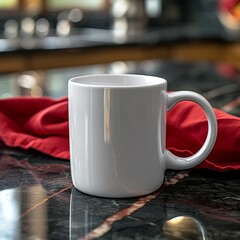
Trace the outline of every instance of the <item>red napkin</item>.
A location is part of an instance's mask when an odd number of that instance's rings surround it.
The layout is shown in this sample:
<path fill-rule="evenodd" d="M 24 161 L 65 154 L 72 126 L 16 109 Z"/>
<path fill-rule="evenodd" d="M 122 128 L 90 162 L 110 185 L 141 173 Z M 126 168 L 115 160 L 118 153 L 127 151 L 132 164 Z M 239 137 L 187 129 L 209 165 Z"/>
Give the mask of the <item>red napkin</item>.
<path fill-rule="evenodd" d="M 0 99 L 0 138 L 7 146 L 20 147 L 24 149 L 34 149 L 58 158 L 69 159 L 68 123 L 68 105 L 67 98 L 64 98 L 56 100 L 51 98 L 44 97 L 40 98 L 22 97 L 16 97 L 18 98 Z"/>
<path fill-rule="evenodd" d="M 64 159 L 69 159 L 68 111 L 68 98 L 55 99 L 44 97 L 40 98 L 18 97 L 19 98 L 0 99 L 0 140 L 9 146 L 18 147 L 25 149 L 35 149 L 51 156 Z M 199 106 L 192 102 L 185 101 L 179 103 L 171 110 L 167 113 L 167 148 L 177 155 L 182 157 L 190 155 L 198 150 L 202 146 L 207 134 L 207 121 L 205 115 Z M 204 162 L 197 167 L 218 171 L 240 170 L 240 118 L 235 116 L 230 115 L 220 110 L 214 109 L 218 123 L 218 135 L 216 143 L 211 153 Z"/>

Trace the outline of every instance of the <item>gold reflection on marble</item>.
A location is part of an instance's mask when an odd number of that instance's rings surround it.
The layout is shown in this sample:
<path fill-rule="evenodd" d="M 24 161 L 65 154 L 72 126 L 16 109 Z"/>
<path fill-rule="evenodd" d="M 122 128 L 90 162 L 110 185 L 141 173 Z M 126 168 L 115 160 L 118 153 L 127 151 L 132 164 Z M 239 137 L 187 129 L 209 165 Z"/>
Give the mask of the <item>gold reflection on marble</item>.
<path fill-rule="evenodd" d="M 24 233 L 21 233 L 25 236 L 29 236 L 29 239 L 47 239 L 48 230 L 47 217 L 47 204 L 39 204 L 39 201 L 40 202 L 47 197 L 46 190 L 39 184 L 36 185 L 28 186 L 24 192 L 23 190 L 22 197 L 22 202 L 21 204 L 23 209 L 21 210 L 28 212 L 25 216 L 23 212 L 24 218 L 24 226 L 22 226 L 22 230 L 24 230 Z M 31 211 L 28 210 L 30 209 Z M 25 224 L 28 223 L 27 225 Z"/>
<path fill-rule="evenodd" d="M 104 141 L 105 143 L 109 143 L 111 139 L 110 124 L 110 90 L 109 88 L 105 88 L 104 91 Z"/>
<path fill-rule="evenodd" d="M 201 239 L 206 240 L 205 236 L 204 229 L 200 222 L 195 219 L 191 217 L 185 216 L 179 216 L 166 221 L 163 227 L 163 233 L 164 239 L 171 239 L 175 240 L 186 239 Z"/>

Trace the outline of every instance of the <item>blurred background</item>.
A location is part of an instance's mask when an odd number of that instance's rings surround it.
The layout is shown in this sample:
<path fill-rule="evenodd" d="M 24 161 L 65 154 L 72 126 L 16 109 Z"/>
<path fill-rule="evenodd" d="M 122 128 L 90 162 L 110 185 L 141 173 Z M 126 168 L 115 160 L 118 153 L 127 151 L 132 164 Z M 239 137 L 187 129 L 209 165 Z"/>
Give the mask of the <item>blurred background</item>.
<path fill-rule="evenodd" d="M 8 98 L 16 96 L 30 96 L 35 97 L 48 96 L 56 98 L 67 96 L 67 87 L 69 78 L 81 75 L 104 73 L 133 73 L 160 76 L 168 79 L 168 90 L 190 90 L 198 92 L 208 99 L 213 106 L 240 117 L 240 0 L 0 0 L 0 98 Z M 45 239 L 52 224 L 64 231 L 56 215 L 52 206 L 56 205 L 58 210 L 64 206 L 68 207 L 62 199 L 62 195 L 43 204 L 19 221 L 15 221 L 26 210 L 47 197 L 47 191 L 52 188 L 57 189 L 56 184 L 63 186 L 62 180 L 52 181 L 52 175 L 43 173 L 44 177 L 43 186 L 39 185 L 25 186 L 30 173 L 30 181 L 39 183 L 40 173 L 35 176 L 31 172 L 26 170 L 26 174 L 19 180 L 24 183 L 24 192 L 15 187 L 16 181 L 8 180 L 11 188 L 0 192 L 0 203 L 3 212 L 2 219 L 8 221 L 14 219 L 15 223 L 10 225 L 6 228 L 4 223 L 0 228 L 0 232 L 8 235 L 12 239 L 18 239 L 21 223 L 25 232 L 30 235 L 35 231 L 39 239 Z M 198 222 L 192 218 L 182 216 L 167 221 L 163 227 L 163 236 L 179 233 L 192 239 L 200 239 L 203 233 L 201 222 L 195 230 L 192 224 Z M 211 204 L 206 208 L 198 201 L 196 206 L 201 211 L 194 215 L 215 223 L 207 225 L 210 235 L 219 234 L 218 229 L 227 234 L 232 231 L 222 231 L 222 227 L 225 222 L 217 217 L 225 200 L 209 215 Z M 98 205 L 92 204 L 89 209 L 80 208 L 76 213 L 92 221 L 92 207 L 98 208 Z M 233 214 L 236 209 L 229 204 L 225 211 L 230 217 L 225 219 L 230 229 Z M 186 205 L 179 213 L 191 212 L 195 205 L 190 206 Z M 8 163 L 6 167 L 13 166 L 19 161 L 6 158 Z M 173 215 L 178 213 L 170 201 L 170 209 Z M 218 197 L 216 189 L 208 196 L 217 195 L 213 203 L 217 203 Z M 74 193 L 71 201 L 83 202 Z M 54 215 L 53 221 L 47 223 L 47 215 Z M 234 198 L 229 195 L 227 203 L 233 202 Z M 9 170 L 4 172 L 3 176 L 10 176 Z M 220 181 L 214 183 L 220 189 Z M 79 230 L 73 221 L 74 230 Z M 30 159 L 32 163 L 36 161 L 35 157 Z M 22 169 L 17 169 L 22 177 Z M 207 187 L 207 191 L 212 191 L 211 187 Z M 208 180 L 205 175 L 201 180 Z M 59 172 L 65 176 L 65 171 Z M 61 221 L 66 226 L 67 221 Z M 212 180 L 216 176 L 211 174 Z M 14 173 L 13 178 L 18 179 Z M 61 216 L 65 214 L 58 211 Z M 218 224 L 216 232 L 214 227 Z M 205 217 L 204 210 L 208 213 Z M 183 230 L 182 234 L 179 225 Z M 191 182 L 196 183 L 196 179 Z"/>
<path fill-rule="evenodd" d="M 177 90 L 183 88 L 197 91 L 209 98 L 235 92 L 234 98 L 239 106 L 239 96 L 240 38 L 240 1 L 234 0 L 95 0 L 0 0 L 0 98 L 24 95 L 29 95 L 35 97 L 46 96 L 59 97 L 67 95 L 67 79 L 79 75 L 99 73 L 139 73 L 165 77 L 169 80 L 170 90 Z M 213 91 L 220 88 L 220 95 Z"/>

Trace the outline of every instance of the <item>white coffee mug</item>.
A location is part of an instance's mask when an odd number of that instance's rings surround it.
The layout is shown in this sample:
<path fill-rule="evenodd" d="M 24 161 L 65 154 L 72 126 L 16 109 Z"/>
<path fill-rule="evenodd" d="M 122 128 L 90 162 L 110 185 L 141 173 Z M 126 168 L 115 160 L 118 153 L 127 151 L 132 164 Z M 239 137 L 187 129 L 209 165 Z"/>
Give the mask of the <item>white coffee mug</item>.
<path fill-rule="evenodd" d="M 163 184 L 165 169 L 171 169 L 180 170 L 194 167 L 204 160 L 210 152 L 215 144 L 217 133 L 217 124 L 214 112 L 208 101 L 199 94 L 189 91 L 183 91 L 167 93 L 167 81 L 161 78 L 150 76 L 121 74 L 117 75 L 111 74 L 92 75 L 73 78 L 69 80 L 69 116 L 70 138 L 70 151 L 71 173 L 74 186 L 82 192 L 97 196 L 118 198 L 127 197 L 133 197 L 148 194 L 158 189 Z M 189 100 L 198 103 L 205 112 L 208 120 L 208 133 L 204 144 L 200 150 L 192 156 L 184 158 L 176 156 L 166 149 L 166 112 L 178 102 L 183 100 Z"/>

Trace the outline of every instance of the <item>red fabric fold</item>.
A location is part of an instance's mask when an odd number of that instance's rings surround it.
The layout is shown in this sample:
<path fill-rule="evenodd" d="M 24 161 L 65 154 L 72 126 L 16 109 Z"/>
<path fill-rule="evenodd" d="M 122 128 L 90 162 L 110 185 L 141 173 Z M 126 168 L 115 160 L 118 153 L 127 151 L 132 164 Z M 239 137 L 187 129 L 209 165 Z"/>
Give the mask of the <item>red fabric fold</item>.
<path fill-rule="evenodd" d="M 46 97 L 39 98 L 23 97 L 15 97 L 17 98 L 1 99 L 0 102 L 0 138 L 7 146 L 18 147 L 25 149 L 34 149 L 58 158 L 69 159 L 68 121 L 68 107 L 67 98 L 58 99 L 58 100 Z"/>
<path fill-rule="evenodd" d="M 203 144 L 206 138 L 208 129 L 206 116 L 201 108 L 196 104 L 192 102 L 180 102 L 171 110 L 167 113 L 167 148 L 175 154 L 182 157 L 189 156 L 196 152 Z M 204 160 L 197 168 L 204 168 L 217 171 L 240 170 L 240 118 L 226 113 L 217 109 L 214 109 L 218 124 L 218 133 L 216 142 L 212 151 L 205 161 Z"/>
<path fill-rule="evenodd" d="M 69 150 L 68 115 L 68 98 L 54 99 L 46 97 L 39 98 L 23 97 L 15 97 L 17 98 L 0 99 L 0 140 L 4 142 L 7 146 L 18 147 L 25 149 L 34 149 L 57 158 L 70 159 Z M 182 157 L 191 155 L 197 151 L 204 143 L 207 133 L 207 120 L 205 114 L 198 105 L 192 102 L 185 101 L 179 103 L 167 113 L 167 148 L 175 154 Z M 220 110 L 214 109 L 218 123 L 218 135 L 216 143 L 210 155 L 197 167 L 219 171 L 240 170 L 240 118 L 235 116 L 230 115 Z"/>

